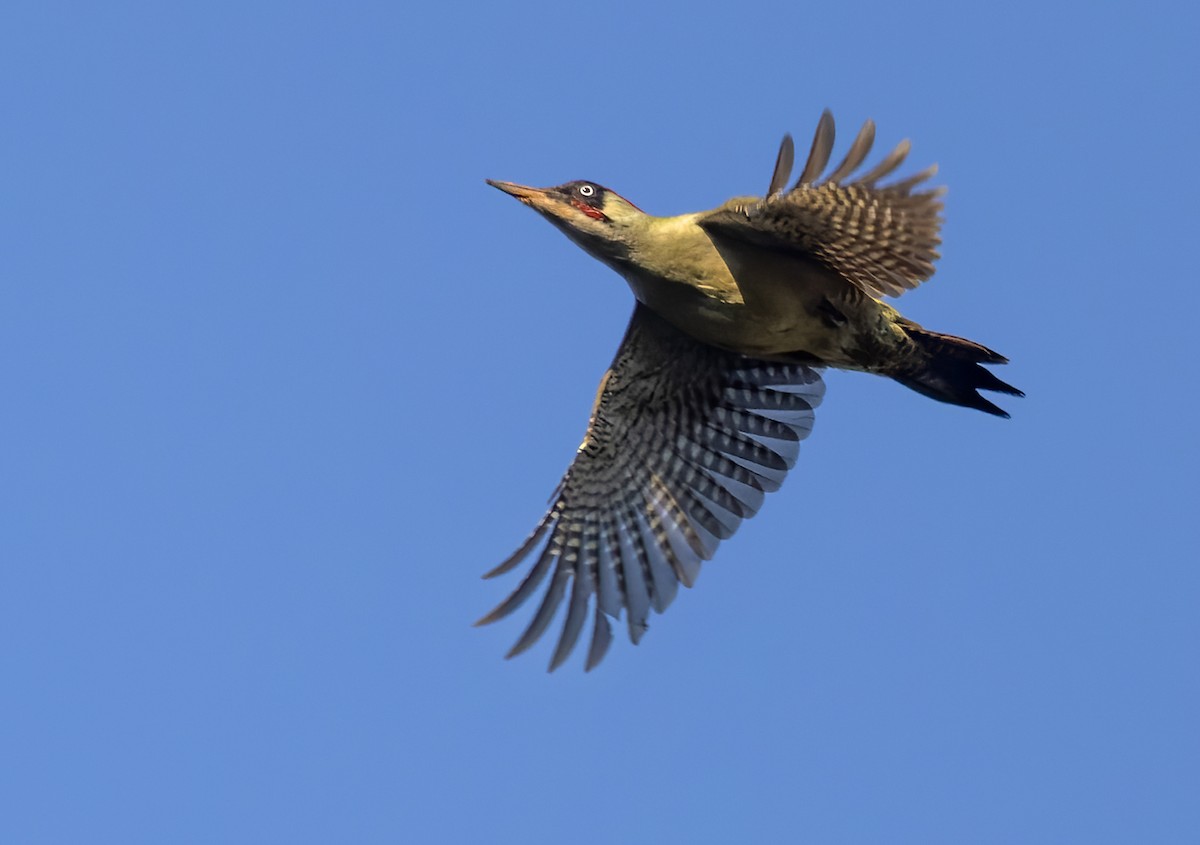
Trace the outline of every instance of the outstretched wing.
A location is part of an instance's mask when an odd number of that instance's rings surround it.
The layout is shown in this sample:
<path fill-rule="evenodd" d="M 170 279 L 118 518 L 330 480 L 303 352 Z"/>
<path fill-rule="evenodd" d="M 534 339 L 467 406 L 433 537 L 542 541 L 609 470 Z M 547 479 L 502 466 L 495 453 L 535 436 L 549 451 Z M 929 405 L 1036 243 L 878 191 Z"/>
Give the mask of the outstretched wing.
<path fill-rule="evenodd" d="M 508 615 L 538 590 L 549 574 L 551 579 L 532 621 L 507 656 L 511 657 L 529 648 L 545 631 L 560 604 L 569 596 L 565 622 L 550 664 L 551 672 L 570 656 L 590 611 L 595 621 L 585 668 L 590 669 L 602 659 L 612 639 L 609 619 L 625 614 L 631 640 L 636 644 L 646 629 L 649 609 L 662 613 L 676 594 L 678 582 L 691 587 L 704 560 L 762 505 L 764 494 L 777 489 L 798 455 L 799 441 L 808 435 L 825 387 L 818 373 L 806 365 L 765 362 L 720 350 L 693 340 L 639 303 L 612 365 L 602 380 L 587 432 L 544 518 L 517 552 L 484 576 L 489 578 L 509 571 L 529 557 L 534 564 L 514 592 L 477 624 L 487 624 Z"/>
<path fill-rule="evenodd" d="M 712 234 L 782 251 L 803 253 L 814 257 L 869 294 L 897 296 L 932 277 L 940 238 L 943 188 L 915 190 L 936 173 L 936 165 L 902 181 L 880 186 L 876 184 L 902 164 L 910 149 L 909 141 L 902 142 L 872 170 L 842 185 L 862 164 L 874 143 L 874 122 L 866 121 L 843 161 L 823 181 L 819 179 L 828 163 L 835 135 L 833 118 L 827 110 L 821 117 L 805 168 L 794 187 L 783 192 L 790 171 L 792 140 L 785 136 L 766 197 L 756 202 L 734 201 L 705 215 L 697 222 Z"/>

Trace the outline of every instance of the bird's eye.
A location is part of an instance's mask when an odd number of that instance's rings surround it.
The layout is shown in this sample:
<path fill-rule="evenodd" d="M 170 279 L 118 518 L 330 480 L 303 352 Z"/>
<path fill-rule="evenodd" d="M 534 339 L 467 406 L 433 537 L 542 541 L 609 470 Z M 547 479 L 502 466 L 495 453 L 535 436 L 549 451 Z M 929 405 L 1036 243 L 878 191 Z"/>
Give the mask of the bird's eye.
<path fill-rule="evenodd" d="M 592 185 L 584 184 L 579 187 L 578 191 L 581 196 L 588 197 L 592 197 L 595 193 L 595 189 Z"/>

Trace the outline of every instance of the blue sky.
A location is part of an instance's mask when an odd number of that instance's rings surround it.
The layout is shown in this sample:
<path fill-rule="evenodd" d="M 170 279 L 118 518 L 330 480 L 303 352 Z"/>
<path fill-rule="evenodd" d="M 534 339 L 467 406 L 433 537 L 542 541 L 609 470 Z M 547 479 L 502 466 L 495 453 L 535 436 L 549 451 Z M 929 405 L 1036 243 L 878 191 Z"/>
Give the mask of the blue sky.
<path fill-rule="evenodd" d="M 1178 843 L 1200 841 L 1200 594 L 1194 346 L 1197 18 L 1187 4 L 557 4 L 408 9 L 401 4 L 8 4 L 0 12 L 0 431 L 0 786 L 2 842 L 626 842 Z M 593 178 L 660 215 L 695 210 L 764 187 L 783 131 L 804 139 L 828 106 L 845 135 L 874 117 L 881 148 L 912 137 L 912 167 L 936 161 L 950 190 L 939 274 L 897 305 L 926 326 L 979 340 L 1012 358 L 1000 375 L 1027 391 L 1009 422 L 932 402 L 883 379 L 835 372 L 796 471 L 635 647 L 619 639 L 601 668 L 585 676 L 581 656 L 547 676 L 552 639 L 514 662 L 501 659 L 531 610 L 482 631 L 469 626 L 516 584 L 478 580 L 527 534 L 572 455 L 633 303 L 625 284 L 483 178 L 542 184 Z"/>

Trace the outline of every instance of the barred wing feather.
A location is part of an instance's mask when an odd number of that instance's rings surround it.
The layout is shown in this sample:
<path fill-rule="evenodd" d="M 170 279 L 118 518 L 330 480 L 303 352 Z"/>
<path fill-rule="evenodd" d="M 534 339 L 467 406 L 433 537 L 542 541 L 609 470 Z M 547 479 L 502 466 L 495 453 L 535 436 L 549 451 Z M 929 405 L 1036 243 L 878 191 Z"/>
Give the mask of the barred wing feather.
<path fill-rule="evenodd" d="M 872 170 L 846 183 L 865 160 L 876 136 L 874 123 L 867 120 L 841 163 L 822 181 L 820 177 L 827 167 L 834 140 L 834 121 L 828 110 L 823 114 L 801 176 L 789 191 L 778 190 L 788 177 L 782 166 L 785 161 L 790 169 L 792 140 L 785 136 L 767 197 L 756 201 L 734 200 L 697 221 L 714 237 L 727 238 L 775 250 L 811 255 L 870 295 L 897 296 L 931 278 L 939 252 L 943 188 L 920 189 L 936 172 L 936 165 L 904 180 L 884 185 L 876 184 L 894 172 L 905 159 L 911 146 L 904 140 Z"/>
<path fill-rule="evenodd" d="M 612 639 L 610 621 L 624 614 L 631 641 L 637 643 L 646 629 L 650 609 L 660 613 L 673 601 L 678 585 L 693 586 L 702 563 L 761 506 L 764 494 L 777 489 L 798 455 L 800 441 L 808 435 L 825 387 L 818 373 L 809 366 L 756 360 L 698 343 L 639 303 L 615 359 L 603 379 L 586 434 L 543 519 L 519 550 L 484 577 L 502 575 L 528 560 L 534 562 L 514 592 L 476 624 L 485 624 L 507 616 L 542 588 L 542 602 L 508 657 L 524 652 L 540 638 L 565 600 L 567 612 L 550 665 L 551 672 L 568 659 L 591 615 L 592 633 L 586 664 L 589 671 L 602 659 Z"/>

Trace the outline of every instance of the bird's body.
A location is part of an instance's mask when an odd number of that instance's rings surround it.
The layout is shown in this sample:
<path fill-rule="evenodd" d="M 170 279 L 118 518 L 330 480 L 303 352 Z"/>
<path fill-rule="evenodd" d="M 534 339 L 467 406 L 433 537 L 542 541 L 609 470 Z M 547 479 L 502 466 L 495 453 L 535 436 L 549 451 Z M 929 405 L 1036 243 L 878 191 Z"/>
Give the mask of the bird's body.
<path fill-rule="evenodd" d="M 700 221 L 753 200 L 736 199 L 712 211 L 667 218 L 649 218 L 628 260 L 608 262 L 627 280 L 637 300 L 692 337 L 729 351 L 766 359 L 807 357 L 838 368 L 875 371 L 862 352 L 869 348 L 878 352 L 903 341 L 903 334 L 893 330 L 895 310 L 875 298 L 867 296 L 814 259 L 715 236 L 703 227 Z"/>
<path fill-rule="evenodd" d="M 933 398 L 1007 417 L 977 390 L 1021 394 L 979 365 L 1005 363 L 1004 357 L 968 340 L 925 330 L 879 299 L 912 288 L 932 275 L 939 242 L 941 190 L 913 190 L 933 174 L 932 169 L 900 182 L 876 186 L 901 163 L 909 149 L 905 141 L 868 173 L 842 185 L 870 152 L 875 126 L 867 122 L 841 164 L 821 182 L 833 142 L 833 120 L 823 114 L 807 164 L 795 187 L 783 192 L 794 157 L 790 136 L 784 139 L 766 197 L 737 197 L 712 210 L 669 217 L 650 216 L 611 190 L 586 181 L 541 190 L 499 181 L 490 183 L 532 206 L 581 247 L 625 277 L 638 303 L 622 345 L 601 384 L 584 441 L 546 516 L 519 551 L 487 575 L 505 573 L 541 547 L 532 569 L 514 593 L 480 622 L 490 622 L 508 614 L 530 596 L 553 569 L 553 576 L 537 614 L 509 656 L 536 642 L 571 587 L 566 621 L 551 663 L 552 670 L 570 655 L 590 606 L 595 618 L 587 668 L 601 660 L 611 639 L 608 619 L 625 614 L 632 640 L 640 639 L 650 609 L 665 610 L 679 582 L 691 587 L 700 566 L 783 479 L 810 427 L 824 388 L 816 368 L 833 367 L 882 374 Z"/>

